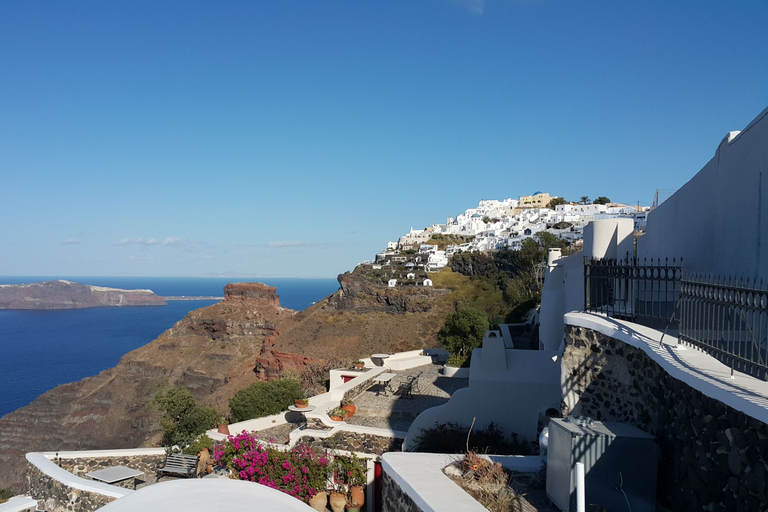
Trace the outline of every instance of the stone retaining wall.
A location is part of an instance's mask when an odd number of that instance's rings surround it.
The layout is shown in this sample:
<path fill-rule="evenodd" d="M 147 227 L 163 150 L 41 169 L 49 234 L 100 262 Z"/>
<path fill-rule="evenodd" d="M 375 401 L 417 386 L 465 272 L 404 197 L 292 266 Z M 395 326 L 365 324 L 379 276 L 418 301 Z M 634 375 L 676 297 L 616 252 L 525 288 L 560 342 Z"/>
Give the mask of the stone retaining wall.
<path fill-rule="evenodd" d="M 80 511 L 87 512 L 96 510 L 114 500 L 114 498 L 91 492 L 74 489 L 59 481 L 47 475 L 30 462 L 27 467 L 26 479 L 27 483 L 27 492 L 38 499 L 44 506 L 43 510 L 50 512 Z M 138 487 L 156 483 L 155 469 L 164 459 L 164 455 L 146 455 L 146 456 L 57 459 L 52 461 L 74 475 L 89 480 L 85 473 L 120 465 L 144 471 L 144 475 L 137 478 L 111 484 L 133 490 L 135 482 Z"/>
<path fill-rule="evenodd" d="M 27 490 L 26 492 L 38 500 L 40 510 L 48 512 L 60 512 L 75 511 L 90 512 L 102 507 L 114 500 L 114 498 L 91 492 L 71 488 L 45 474 L 34 465 L 28 464 L 26 476 Z"/>
<path fill-rule="evenodd" d="M 385 437 L 368 434 L 364 434 L 346 431 L 341 431 L 328 438 L 317 438 L 310 436 L 304 436 L 301 440 L 308 443 L 313 447 L 337 450 L 343 450 L 379 456 L 386 452 L 400 450 L 402 445 L 403 440 L 398 438 Z"/>
<path fill-rule="evenodd" d="M 641 350 L 592 330 L 566 325 L 566 347 L 563 359 L 563 372 L 566 400 L 563 404 L 563 414 L 582 414 L 599 420 L 627 422 L 657 437 L 661 452 L 658 476 L 658 500 L 672 510 L 739 511 L 768 510 L 768 425 L 707 396 L 672 377 Z"/>
<path fill-rule="evenodd" d="M 353 400 L 373 385 L 373 377 L 371 377 L 351 388 L 344 393 L 343 400 Z"/>
<path fill-rule="evenodd" d="M 164 462 L 165 455 L 146 455 L 144 456 L 118 457 L 86 458 L 62 459 L 59 461 L 54 459 L 62 468 L 79 477 L 89 479 L 86 475 L 87 473 L 116 466 L 126 466 L 138 470 L 143 471 L 144 475 L 136 478 L 136 482 L 139 487 L 142 483 L 149 484 L 156 483 L 156 468 Z M 111 485 L 132 489 L 134 488 L 134 479 L 129 479 L 124 481 L 115 483 Z"/>
<path fill-rule="evenodd" d="M 421 512 L 421 510 L 416 504 L 386 472 L 382 472 L 382 512 Z"/>

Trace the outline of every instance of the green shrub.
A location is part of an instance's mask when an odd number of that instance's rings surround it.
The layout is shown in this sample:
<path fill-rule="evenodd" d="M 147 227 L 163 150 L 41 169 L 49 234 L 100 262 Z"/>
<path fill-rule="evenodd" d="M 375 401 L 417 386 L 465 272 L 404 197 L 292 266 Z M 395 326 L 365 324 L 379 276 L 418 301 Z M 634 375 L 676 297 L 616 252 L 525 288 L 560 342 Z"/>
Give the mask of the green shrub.
<path fill-rule="evenodd" d="M 182 453 L 190 455 L 196 455 L 201 452 L 204 448 L 208 448 L 212 453 L 213 442 L 211 438 L 204 433 L 193 442 L 182 450 Z"/>
<path fill-rule="evenodd" d="M 196 437 L 215 426 L 220 416 L 215 409 L 199 405 L 190 391 L 185 388 L 178 386 L 157 394 L 153 401 L 156 407 L 164 414 L 159 423 L 163 433 L 163 445 L 168 446 L 174 445 L 185 446 L 190 445 Z"/>
<path fill-rule="evenodd" d="M 488 318 L 485 313 L 473 308 L 463 308 L 447 316 L 444 325 L 438 333 L 438 340 L 446 347 L 453 358 L 451 365 L 460 362 L 459 366 L 467 366 L 472 350 L 481 346 L 483 337 L 489 326 Z"/>
<path fill-rule="evenodd" d="M 294 403 L 296 399 L 305 397 L 305 393 L 299 381 L 294 379 L 284 379 L 271 381 L 253 383 L 248 387 L 237 392 L 229 401 L 232 422 L 244 421 L 248 419 L 257 418 L 279 413 Z"/>
<path fill-rule="evenodd" d="M 0 488 L 0 503 L 4 503 L 12 497 L 13 497 L 13 493 L 9 490 Z"/>

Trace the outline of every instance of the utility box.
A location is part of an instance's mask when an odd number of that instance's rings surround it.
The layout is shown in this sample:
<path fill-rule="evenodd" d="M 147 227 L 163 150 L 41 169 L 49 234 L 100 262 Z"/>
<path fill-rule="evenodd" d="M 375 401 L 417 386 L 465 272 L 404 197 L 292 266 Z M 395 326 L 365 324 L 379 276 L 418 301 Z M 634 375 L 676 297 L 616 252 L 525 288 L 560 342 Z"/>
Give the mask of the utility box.
<path fill-rule="evenodd" d="M 546 491 L 550 500 L 564 512 L 576 511 L 576 479 L 575 464 L 580 461 L 585 467 L 585 493 L 587 510 L 609 510 L 613 512 L 654 512 L 659 452 L 654 436 L 628 424 L 612 422 L 602 422 L 584 418 L 562 419 L 555 418 L 550 421 L 547 454 L 547 468 Z"/>

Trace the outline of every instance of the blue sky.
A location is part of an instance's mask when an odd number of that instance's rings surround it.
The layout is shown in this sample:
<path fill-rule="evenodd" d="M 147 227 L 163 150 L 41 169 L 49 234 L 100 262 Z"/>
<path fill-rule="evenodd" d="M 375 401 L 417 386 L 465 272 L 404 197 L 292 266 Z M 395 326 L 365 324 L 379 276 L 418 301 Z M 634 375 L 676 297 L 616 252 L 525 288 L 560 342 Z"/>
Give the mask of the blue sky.
<path fill-rule="evenodd" d="M 743 128 L 768 105 L 768 1 L 677 1 L 453 0 L 365 2 L 337 1 L 22 1 L 0 1 L 0 275 L 198 275 L 233 272 L 252 275 L 332 276 L 350 269 L 411 228 L 441 222 L 484 199 L 515 197 L 540 190 L 572 200 L 603 195 L 620 202 L 650 204 L 655 190 L 675 191 L 709 160 L 726 132 Z"/>

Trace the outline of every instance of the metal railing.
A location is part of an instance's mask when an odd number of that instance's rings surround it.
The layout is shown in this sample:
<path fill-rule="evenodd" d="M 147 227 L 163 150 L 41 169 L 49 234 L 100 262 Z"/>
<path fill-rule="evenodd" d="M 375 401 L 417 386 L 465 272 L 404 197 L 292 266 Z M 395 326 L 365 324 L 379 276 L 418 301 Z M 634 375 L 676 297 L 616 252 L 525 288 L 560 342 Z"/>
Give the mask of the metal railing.
<path fill-rule="evenodd" d="M 586 311 L 602 313 L 611 317 L 623 319 L 653 327 L 665 327 L 670 320 L 675 321 L 674 310 L 680 295 L 681 281 L 683 270 L 683 260 L 639 260 L 635 257 L 622 260 L 585 258 L 585 277 L 584 302 Z"/>
<path fill-rule="evenodd" d="M 703 350 L 735 370 L 768 381 L 768 286 L 745 279 L 684 274 L 682 260 L 648 261 L 628 258 L 623 261 L 585 258 L 585 285 L 584 296 L 585 310 L 656 328 L 677 328 L 680 342 Z"/>
<path fill-rule="evenodd" d="M 768 290 L 763 284 L 741 279 L 697 275 L 683 277 L 679 313 L 680 320 L 678 340 L 701 349 L 729 366 L 732 374 L 734 370 L 768 381 Z"/>

